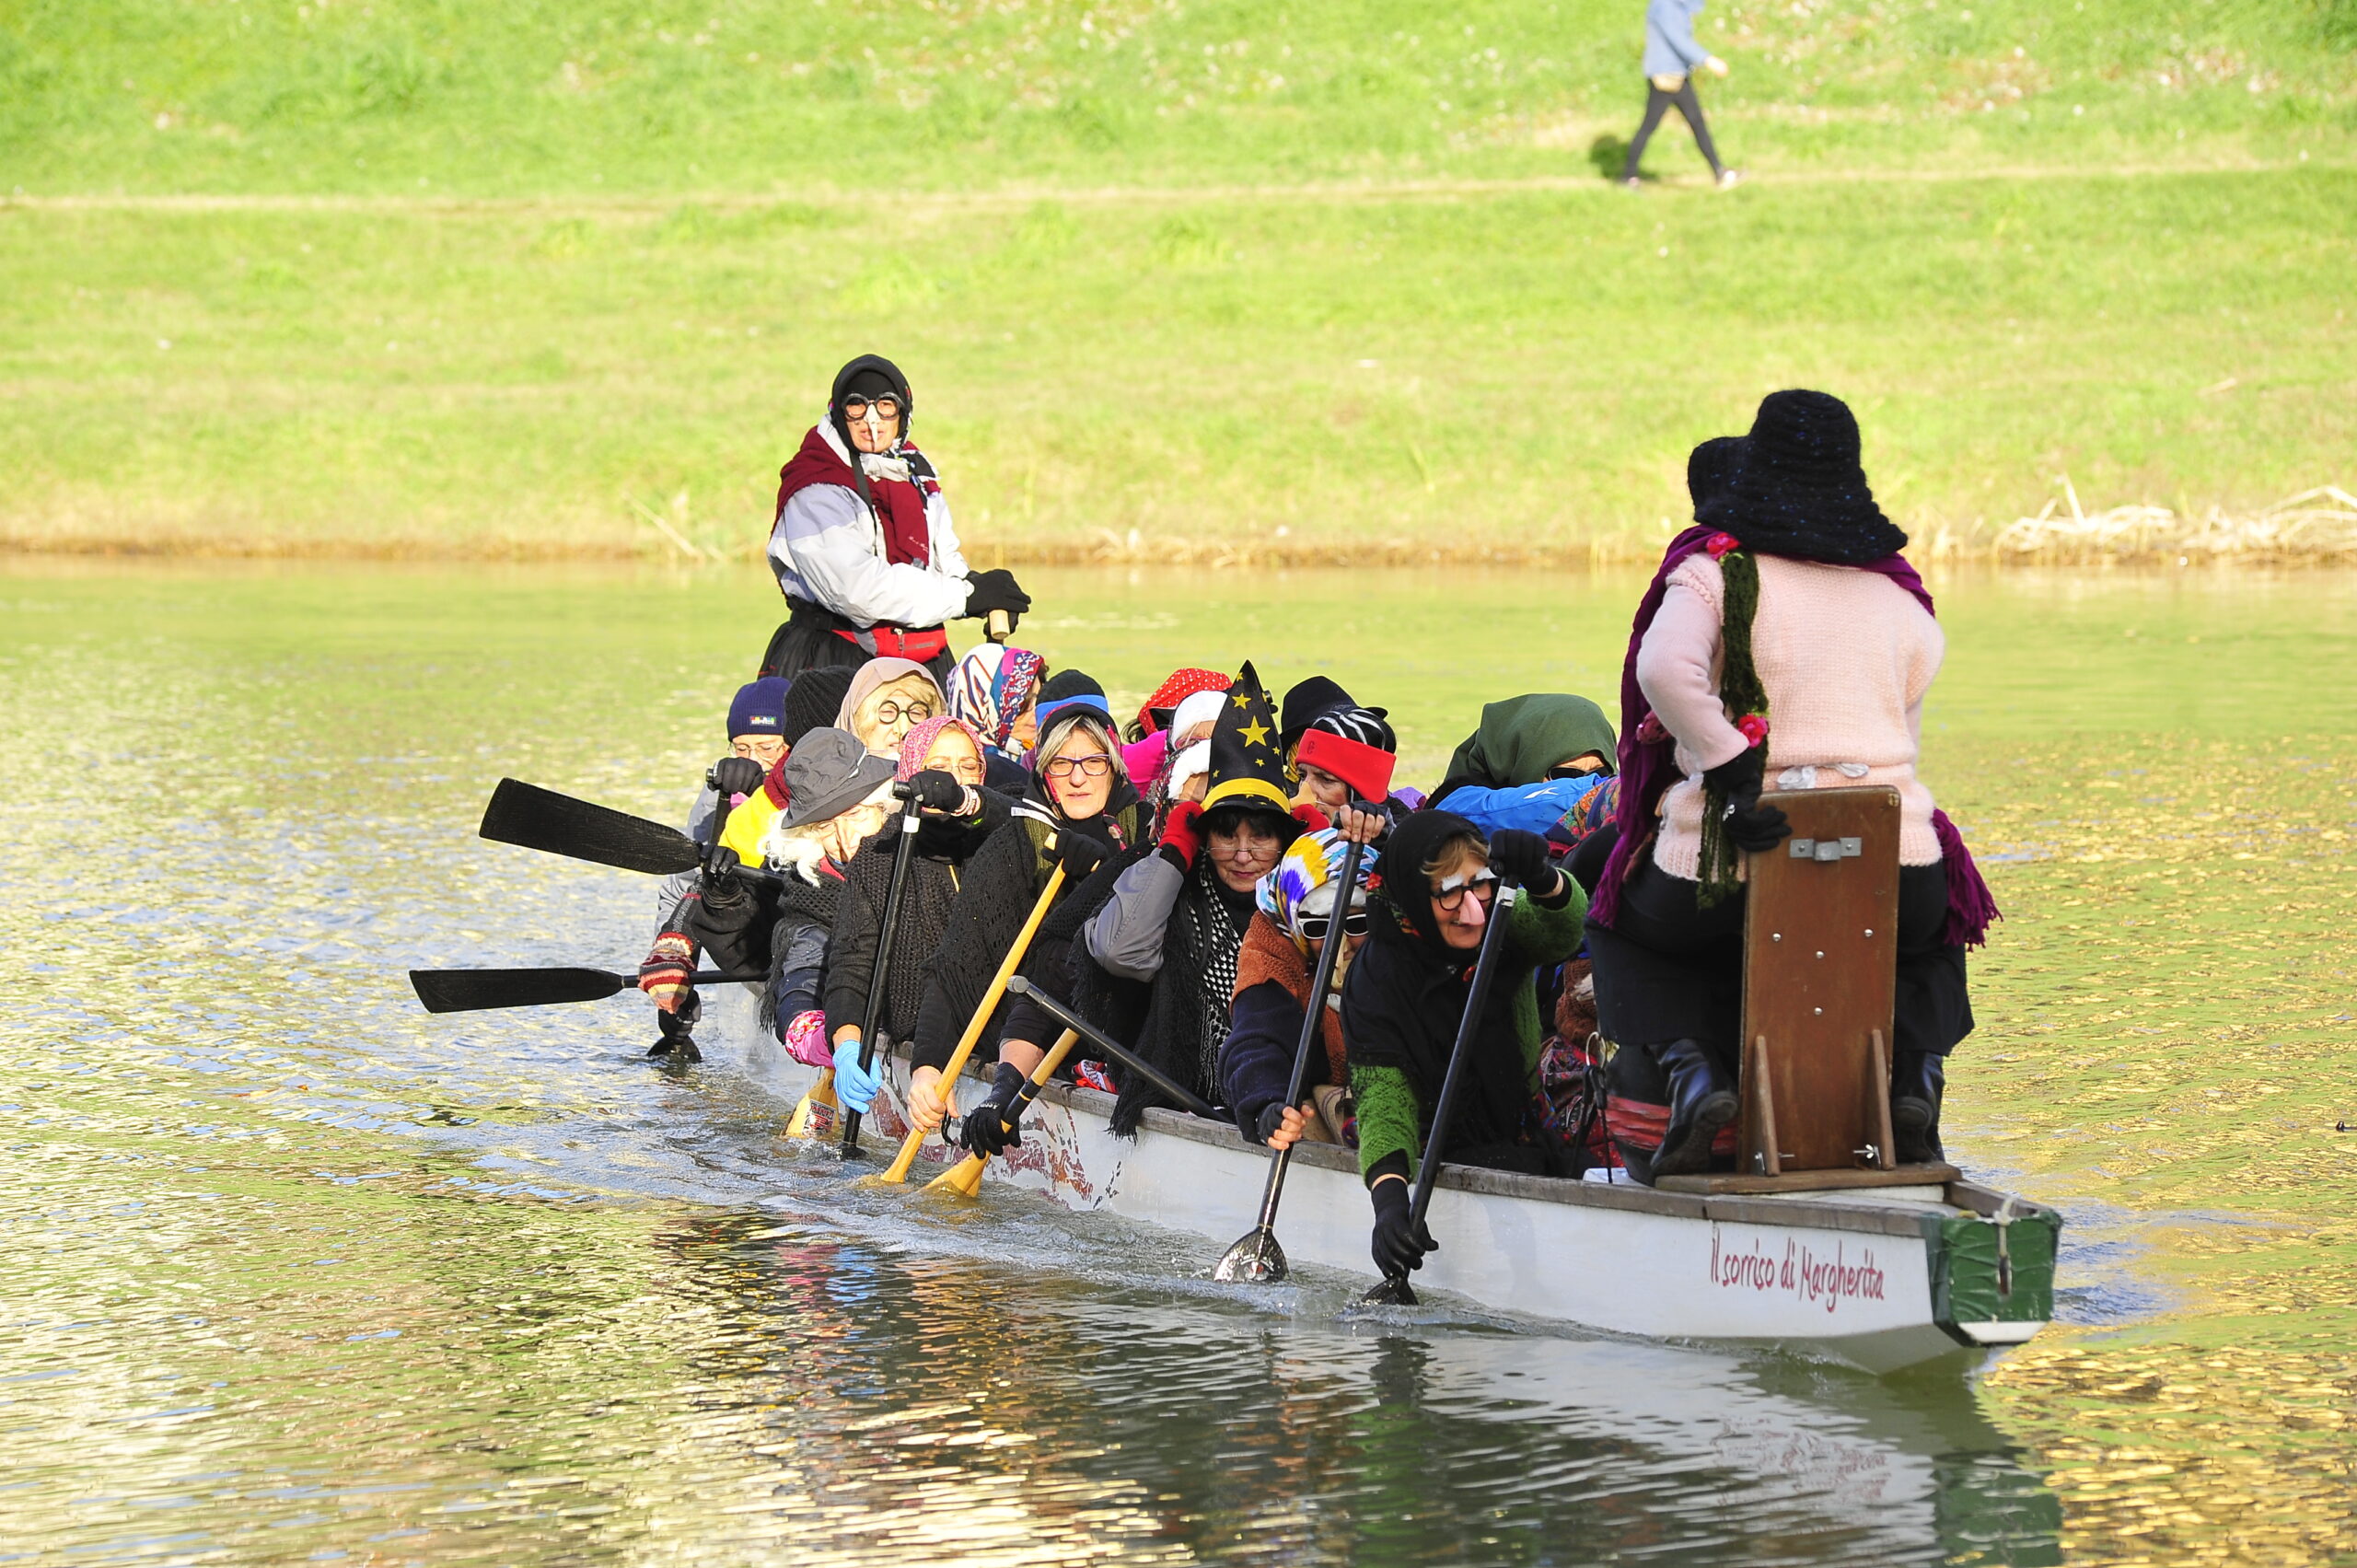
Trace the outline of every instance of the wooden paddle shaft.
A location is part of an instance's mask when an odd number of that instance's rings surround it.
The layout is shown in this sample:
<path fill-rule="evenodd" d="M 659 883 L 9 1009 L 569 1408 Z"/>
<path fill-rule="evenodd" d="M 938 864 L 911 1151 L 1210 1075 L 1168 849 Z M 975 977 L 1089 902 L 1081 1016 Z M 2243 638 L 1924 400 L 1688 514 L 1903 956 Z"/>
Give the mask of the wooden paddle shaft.
<path fill-rule="evenodd" d="M 1064 871 L 1060 864 L 1053 867 L 1038 900 L 998 970 L 940 1076 L 946 1116 L 955 1112 L 955 1085 L 1028 948 L 1063 883 Z M 927 1133 L 912 1126 L 893 1163 L 883 1175 L 888 1182 L 904 1181 Z"/>

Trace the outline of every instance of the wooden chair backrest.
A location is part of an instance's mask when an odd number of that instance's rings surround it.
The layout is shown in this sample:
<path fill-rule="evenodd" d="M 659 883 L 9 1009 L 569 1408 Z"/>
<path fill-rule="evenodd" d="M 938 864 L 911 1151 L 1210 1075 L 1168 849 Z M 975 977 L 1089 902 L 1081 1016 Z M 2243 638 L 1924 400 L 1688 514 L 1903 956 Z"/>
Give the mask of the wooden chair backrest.
<path fill-rule="evenodd" d="M 1892 1167 L 1887 1088 L 1894 1002 L 1898 875 L 1899 800 L 1896 790 L 1884 786 L 1771 792 L 1760 798 L 1786 812 L 1794 836 L 1770 852 L 1748 855 L 1741 1037 L 1744 1046 L 1740 1171 L 1759 1175 Z"/>

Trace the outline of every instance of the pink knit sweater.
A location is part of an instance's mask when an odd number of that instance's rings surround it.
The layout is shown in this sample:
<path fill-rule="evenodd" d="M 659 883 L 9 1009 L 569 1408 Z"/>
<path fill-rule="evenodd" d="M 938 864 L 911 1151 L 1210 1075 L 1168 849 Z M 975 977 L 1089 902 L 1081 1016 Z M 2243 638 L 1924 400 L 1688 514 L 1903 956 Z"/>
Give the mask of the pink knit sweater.
<path fill-rule="evenodd" d="M 1909 865 L 1934 865 L 1942 856 L 1931 822 L 1934 800 L 1915 774 L 1922 703 L 1941 664 L 1945 639 L 1937 622 L 1910 593 L 1882 575 L 1855 569 L 1765 555 L 1756 557 L 1761 588 L 1751 636 L 1754 661 L 1770 701 L 1766 788 L 1772 790 L 1889 784 L 1898 789 L 1901 804 L 1900 863 Z M 1638 684 L 1676 741 L 1676 761 L 1686 777 L 1665 793 L 1654 854 L 1660 869 L 1689 880 L 1698 876 L 1703 771 L 1734 759 L 1747 744 L 1719 700 L 1724 577 L 1719 562 L 1699 552 L 1671 573 L 1663 602 L 1638 651 Z"/>

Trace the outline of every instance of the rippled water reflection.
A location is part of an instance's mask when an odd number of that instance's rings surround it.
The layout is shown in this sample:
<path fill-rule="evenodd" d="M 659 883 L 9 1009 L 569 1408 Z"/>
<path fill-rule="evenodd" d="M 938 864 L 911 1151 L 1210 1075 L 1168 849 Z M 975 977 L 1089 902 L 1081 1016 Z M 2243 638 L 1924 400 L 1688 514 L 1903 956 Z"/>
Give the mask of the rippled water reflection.
<path fill-rule="evenodd" d="M 774 1142 L 778 1106 L 721 1060 L 675 1078 L 635 1060 L 645 1022 L 638 1003 L 428 1019 L 400 980 L 410 964 L 631 962 L 653 912 L 650 882 L 483 843 L 470 835 L 490 782 L 507 772 L 668 818 L 709 755 L 719 705 L 771 610 L 759 582 L 637 575 L 15 567 L 0 583 L 0 870 L 17 981 L 0 1005 L 17 1065 L 0 1110 L 9 1333 L 0 1350 L 0 1561 L 465 1562 L 1185 1560 L 1799 1562 L 2327 1560 L 2357 1551 L 2351 1508 L 2353 1136 L 2328 1132 L 2335 1098 L 2357 1119 L 2346 1054 L 2351 760 L 2345 702 L 2311 671 L 2353 651 L 2346 582 L 1944 584 L 1953 656 L 1929 735 L 1935 780 L 1997 867 L 2013 917 L 1982 972 L 1983 1029 L 1955 1110 L 1963 1158 L 2072 1212 L 2066 1329 L 1969 1387 L 1538 1332 L 1441 1313 L 1384 1323 L 1346 1318 L 1340 1282 L 1313 1280 L 1247 1301 L 1205 1282 L 1200 1244 L 1051 1213 L 1001 1193 L 965 1212 L 844 1188 L 841 1167 Z M 1608 691 L 1631 583 L 1302 575 L 1283 584 L 1052 577 L 1033 641 L 1131 691 L 1176 660 L 1296 649 L 1304 623 L 1351 631 L 1361 652 L 1337 673 L 1387 697 L 1428 775 L 1483 696 L 1544 683 Z M 1531 636 L 1486 634 L 1500 603 Z"/>

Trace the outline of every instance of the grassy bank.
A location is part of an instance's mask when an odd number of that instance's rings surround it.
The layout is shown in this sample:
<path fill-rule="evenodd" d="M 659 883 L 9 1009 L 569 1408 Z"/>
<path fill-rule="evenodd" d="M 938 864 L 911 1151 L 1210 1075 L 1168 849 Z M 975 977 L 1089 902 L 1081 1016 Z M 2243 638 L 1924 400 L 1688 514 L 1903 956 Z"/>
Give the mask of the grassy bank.
<path fill-rule="evenodd" d="M 844 357 L 879 348 L 907 366 L 965 533 L 985 560 L 1390 560 L 1642 556 L 1682 512 L 1682 455 L 1782 384 L 1824 385 L 1860 407 L 1877 493 L 1924 541 L 1977 547 L 2061 495 L 2242 516 L 2316 484 L 2356 482 L 2357 73 L 2351 0 L 2113 0 L 1715 7 L 1703 33 L 1737 68 L 1709 99 L 1723 143 L 1756 182 L 1713 193 L 1681 128 L 1655 144 L 1663 187 L 1632 196 L 1607 185 L 1635 72 L 1631 3 L 1376 4 L 1352 13 L 1202 4 L 584 5 L 87 0 L 19 6 L 0 21 L 0 192 L 1 349 L 0 546 L 46 550 L 504 557 L 744 554 L 759 549 L 775 473 Z"/>

